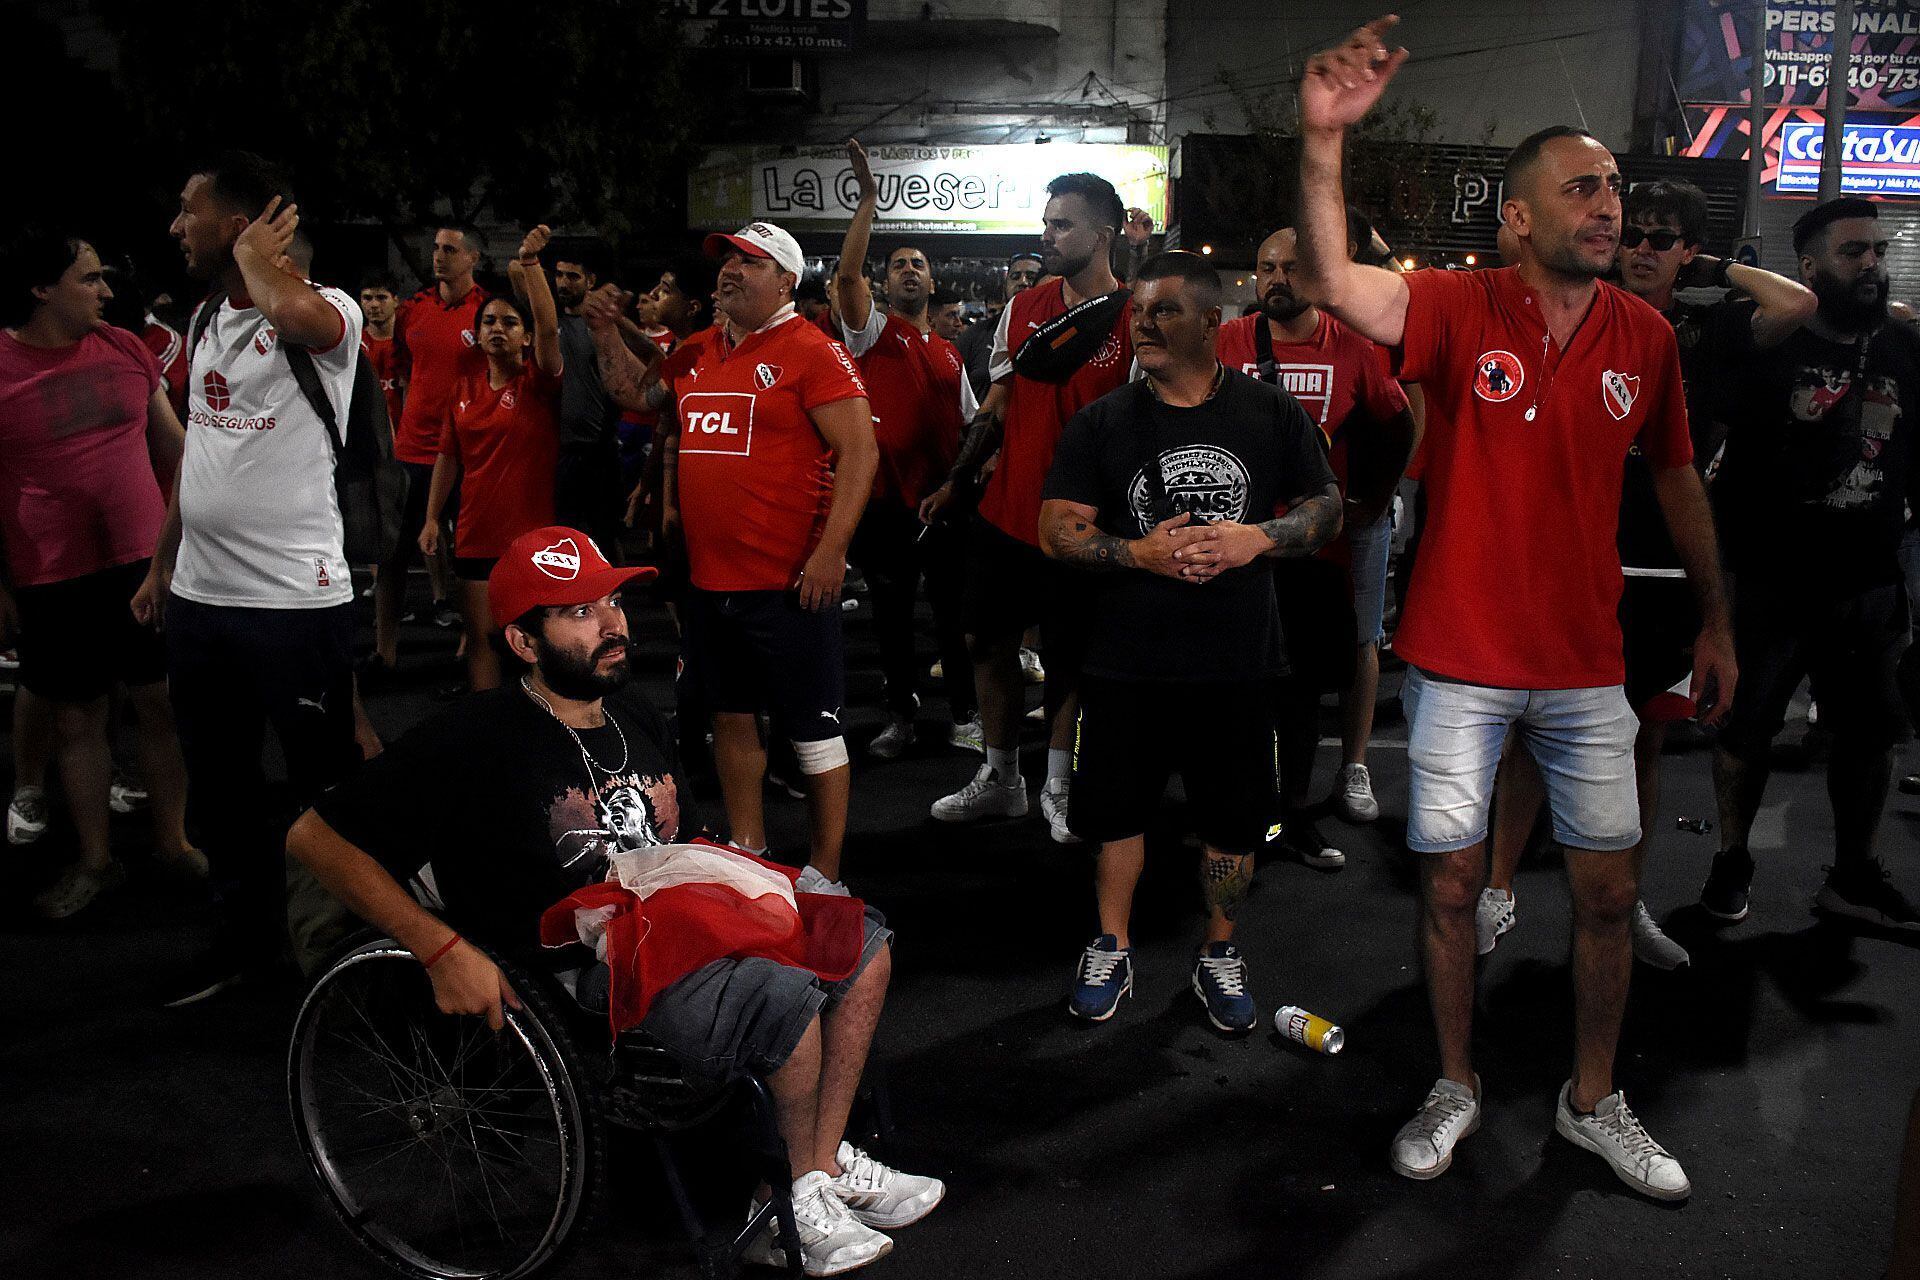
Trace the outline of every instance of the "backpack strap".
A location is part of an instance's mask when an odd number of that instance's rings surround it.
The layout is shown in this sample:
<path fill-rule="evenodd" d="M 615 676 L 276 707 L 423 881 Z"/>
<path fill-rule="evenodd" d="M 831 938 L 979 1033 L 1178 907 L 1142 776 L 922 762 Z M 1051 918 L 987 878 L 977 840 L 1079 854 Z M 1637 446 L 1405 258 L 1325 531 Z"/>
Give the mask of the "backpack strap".
<path fill-rule="evenodd" d="M 1253 335 L 1257 366 L 1256 376 L 1260 381 L 1274 385 L 1279 384 L 1270 328 L 1266 315 L 1258 313 Z"/>
<path fill-rule="evenodd" d="M 218 309 L 225 303 L 227 296 L 224 290 L 216 289 L 205 298 L 191 318 L 187 346 L 187 355 L 190 376 L 194 353 Z"/>
<path fill-rule="evenodd" d="M 335 456 L 342 454 L 345 448 L 336 415 L 323 387 L 311 353 L 307 348 L 288 343 L 280 343 L 299 389 L 326 427 Z"/>

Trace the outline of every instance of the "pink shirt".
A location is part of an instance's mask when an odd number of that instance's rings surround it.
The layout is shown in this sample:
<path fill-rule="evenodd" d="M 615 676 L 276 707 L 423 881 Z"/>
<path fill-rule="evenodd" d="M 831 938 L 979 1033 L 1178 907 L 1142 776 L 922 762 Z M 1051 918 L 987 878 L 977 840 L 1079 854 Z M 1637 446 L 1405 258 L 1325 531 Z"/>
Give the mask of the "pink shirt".
<path fill-rule="evenodd" d="M 151 465 L 147 440 L 148 403 L 161 381 L 159 365 L 138 335 L 102 325 L 73 346 L 59 349 L 34 348 L 0 331 L 0 532 L 10 582 L 17 588 L 67 580 L 152 556 L 166 506 Z"/>

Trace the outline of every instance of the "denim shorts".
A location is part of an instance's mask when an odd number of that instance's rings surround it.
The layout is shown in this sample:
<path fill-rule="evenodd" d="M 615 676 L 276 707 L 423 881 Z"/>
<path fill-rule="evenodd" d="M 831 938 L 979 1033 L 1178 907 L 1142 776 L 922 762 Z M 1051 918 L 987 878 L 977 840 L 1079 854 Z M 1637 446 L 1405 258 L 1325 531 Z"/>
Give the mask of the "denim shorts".
<path fill-rule="evenodd" d="M 837 983 L 826 983 L 807 970 L 756 957 L 714 961 L 673 983 L 657 996 L 639 1028 L 662 1044 L 690 1073 L 717 1080 L 730 1080 L 749 1072 L 763 1077 L 786 1063 L 816 1015 L 838 1003 L 877 954 L 891 943 L 894 936 L 878 909 L 866 907 L 863 950 L 852 974 Z"/>
<path fill-rule="evenodd" d="M 1415 852 L 1448 852 L 1476 845 L 1487 837 L 1489 805 L 1501 751 L 1509 726 L 1518 725 L 1521 740 L 1539 766 L 1546 787 L 1555 840 L 1567 848 L 1596 851 L 1623 851 L 1639 843 L 1640 832 L 1633 748 L 1639 725 L 1620 686 L 1538 691 L 1496 688 L 1448 680 L 1409 668 L 1401 694 L 1409 728 L 1410 804 L 1407 844 Z"/>
<path fill-rule="evenodd" d="M 1356 645 L 1379 644 L 1384 638 L 1385 595 L 1393 533 L 1392 520 L 1384 515 L 1370 525 L 1346 530 L 1351 553 L 1351 571 L 1357 627 Z"/>

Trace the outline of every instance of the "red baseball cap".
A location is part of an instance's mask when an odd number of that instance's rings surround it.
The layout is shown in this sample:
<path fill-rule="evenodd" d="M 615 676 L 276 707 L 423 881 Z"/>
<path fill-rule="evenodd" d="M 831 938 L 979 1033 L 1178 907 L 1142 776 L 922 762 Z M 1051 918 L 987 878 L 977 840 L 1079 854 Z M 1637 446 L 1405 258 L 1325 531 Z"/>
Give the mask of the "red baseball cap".
<path fill-rule="evenodd" d="M 618 567 L 611 565 L 588 535 L 565 526 L 547 526 L 518 536 L 496 563 L 489 577 L 489 603 L 494 622 L 502 628 L 536 607 L 582 604 L 597 600 L 635 582 L 644 582 L 659 576 L 653 567 Z"/>

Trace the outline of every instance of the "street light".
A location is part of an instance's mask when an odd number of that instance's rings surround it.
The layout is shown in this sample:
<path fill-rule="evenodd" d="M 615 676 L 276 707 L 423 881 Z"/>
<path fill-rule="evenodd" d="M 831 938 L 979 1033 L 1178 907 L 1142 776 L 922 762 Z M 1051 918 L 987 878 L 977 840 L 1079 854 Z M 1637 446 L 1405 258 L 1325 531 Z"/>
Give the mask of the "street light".
<path fill-rule="evenodd" d="M 1204 255 L 1211 255 L 1213 252 L 1213 246 L 1210 244 L 1203 244 L 1201 247 L 1201 253 Z"/>

